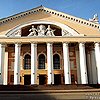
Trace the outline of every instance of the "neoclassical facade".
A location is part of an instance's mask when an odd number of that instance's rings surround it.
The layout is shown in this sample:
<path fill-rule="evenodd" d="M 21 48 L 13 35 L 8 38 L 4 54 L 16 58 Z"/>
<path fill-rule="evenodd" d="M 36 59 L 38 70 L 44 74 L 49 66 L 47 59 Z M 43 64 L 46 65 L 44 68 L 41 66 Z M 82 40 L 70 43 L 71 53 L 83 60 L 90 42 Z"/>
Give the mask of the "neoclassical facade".
<path fill-rule="evenodd" d="M 34 8 L 28 11 L 17 14 L 0 20 L 0 84 L 3 85 L 32 85 L 36 84 L 38 85 L 53 84 L 57 85 L 62 84 L 100 84 L 100 43 L 99 45 L 100 39 L 100 24 L 98 23 L 93 22 L 83 19 L 72 16 L 61 12 L 57 11 L 41 6 L 40 7 Z"/>

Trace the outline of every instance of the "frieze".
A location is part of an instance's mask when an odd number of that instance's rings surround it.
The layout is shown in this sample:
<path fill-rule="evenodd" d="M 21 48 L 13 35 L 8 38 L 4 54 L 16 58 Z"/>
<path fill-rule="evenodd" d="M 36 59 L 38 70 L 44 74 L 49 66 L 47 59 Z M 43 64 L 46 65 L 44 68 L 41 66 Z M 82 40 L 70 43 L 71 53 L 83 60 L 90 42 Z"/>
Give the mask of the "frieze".
<path fill-rule="evenodd" d="M 45 26 L 46 25 L 41 25 L 43 24 L 39 25 L 38 25 L 36 29 L 33 24 L 31 29 L 29 29 L 30 35 L 29 33 L 28 37 L 33 36 L 55 36 L 54 33 L 55 30 L 51 29 L 50 25 L 49 24 L 47 29 Z"/>

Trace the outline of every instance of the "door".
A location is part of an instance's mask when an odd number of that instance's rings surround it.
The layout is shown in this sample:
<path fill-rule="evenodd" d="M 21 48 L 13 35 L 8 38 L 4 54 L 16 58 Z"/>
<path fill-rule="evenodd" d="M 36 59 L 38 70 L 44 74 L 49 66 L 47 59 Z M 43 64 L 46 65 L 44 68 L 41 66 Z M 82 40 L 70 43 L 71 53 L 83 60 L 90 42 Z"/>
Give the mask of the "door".
<path fill-rule="evenodd" d="M 31 75 L 24 75 L 24 85 L 30 85 L 31 83 Z"/>
<path fill-rule="evenodd" d="M 46 75 L 39 75 L 39 85 L 43 85 L 46 84 L 47 79 Z"/>
<path fill-rule="evenodd" d="M 54 84 L 56 85 L 60 85 L 61 83 L 61 74 L 54 74 Z"/>

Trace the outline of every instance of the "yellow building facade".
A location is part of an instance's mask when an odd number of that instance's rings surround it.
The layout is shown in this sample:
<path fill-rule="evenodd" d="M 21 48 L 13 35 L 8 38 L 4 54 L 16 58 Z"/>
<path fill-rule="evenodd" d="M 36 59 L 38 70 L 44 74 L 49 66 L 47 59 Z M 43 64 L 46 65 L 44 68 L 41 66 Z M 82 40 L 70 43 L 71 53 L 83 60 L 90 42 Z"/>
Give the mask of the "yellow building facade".
<path fill-rule="evenodd" d="M 99 73 L 100 67 L 100 44 L 99 46 L 100 38 L 100 24 L 88 21 L 88 20 L 83 19 L 79 18 L 60 12 L 41 6 L 40 7 L 34 8 L 28 11 L 17 14 L 0 20 L 0 84 L 7 85 L 11 84 L 10 85 L 14 84 L 15 85 L 21 84 L 22 85 L 30 85 L 39 84 L 37 85 L 54 84 L 56 85 L 61 84 L 99 84 L 100 82 L 100 77 Z"/>

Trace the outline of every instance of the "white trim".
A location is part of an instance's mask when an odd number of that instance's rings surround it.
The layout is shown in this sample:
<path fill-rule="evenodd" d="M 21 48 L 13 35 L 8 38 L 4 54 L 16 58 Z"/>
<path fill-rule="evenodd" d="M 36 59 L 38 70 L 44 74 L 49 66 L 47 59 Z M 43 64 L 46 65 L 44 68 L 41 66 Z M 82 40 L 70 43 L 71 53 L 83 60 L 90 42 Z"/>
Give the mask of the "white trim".
<path fill-rule="evenodd" d="M 27 54 L 31 56 L 32 55 L 28 52 L 26 52 L 23 56 L 23 60 Z"/>
<path fill-rule="evenodd" d="M 47 58 L 47 57 L 45 53 L 42 52 L 37 54 L 39 55 L 37 56 L 37 58 L 38 56 L 37 61 L 39 57 L 42 53 L 45 57 L 45 61 Z"/>
<path fill-rule="evenodd" d="M 54 51 L 53 56 L 56 54 L 57 54 L 61 57 L 59 58 L 62 59 L 61 54 L 57 52 L 55 52 Z"/>
<path fill-rule="evenodd" d="M 32 20 L 34 21 L 30 21 L 23 24 L 17 26 L 5 34 L 7 36 L 8 34 L 8 36 L 12 34 L 18 30 L 26 26 L 28 26 L 34 24 L 44 24 L 55 25 L 59 27 L 63 30 L 65 30 L 69 32 L 70 33 L 71 33 L 76 36 L 80 36 L 82 34 L 80 34 L 70 27 L 64 24 L 58 23 L 60 22 L 50 21 L 40 20 L 36 21 L 38 20 Z"/>

